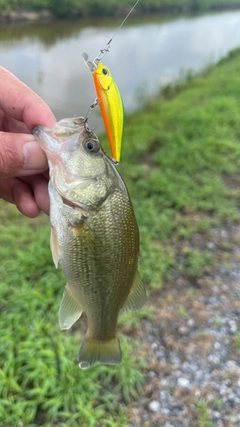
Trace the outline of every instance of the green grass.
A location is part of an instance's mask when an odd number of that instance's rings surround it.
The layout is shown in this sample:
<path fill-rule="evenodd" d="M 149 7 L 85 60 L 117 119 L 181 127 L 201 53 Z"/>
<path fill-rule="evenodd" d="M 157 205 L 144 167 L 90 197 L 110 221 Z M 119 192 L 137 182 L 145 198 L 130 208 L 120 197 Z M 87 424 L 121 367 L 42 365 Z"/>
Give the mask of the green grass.
<path fill-rule="evenodd" d="M 238 354 L 240 351 L 240 332 L 238 331 L 235 337 L 234 345 L 236 350 L 237 350 Z"/>
<path fill-rule="evenodd" d="M 213 265 L 213 258 L 211 252 L 207 250 L 194 249 L 189 247 L 185 247 L 183 251 L 182 258 L 179 262 L 179 270 L 185 272 L 189 277 L 193 277 L 197 278 L 202 276 L 203 270 L 205 267 Z"/>
<path fill-rule="evenodd" d="M 134 205 L 140 229 L 141 243 L 140 272 L 150 291 L 160 292 L 166 280 L 172 279 L 178 270 L 190 277 L 200 277 L 205 267 L 214 262 L 209 252 L 195 248 L 191 251 L 191 237 L 197 232 L 207 237 L 213 226 L 239 220 L 239 197 L 238 184 L 240 161 L 240 52 L 236 51 L 228 58 L 202 76 L 196 77 L 181 86 L 175 86 L 159 95 L 140 112 L 126 118 L 122 161 L 119 168 L 128 186 Z M 58 324 L 58 311 L 65 281 L 61 270 L 55 270 L 49 248 L 49 225 L 46 216 L 32 221 L 23 217 L 11 206 L 1 201 L 0 218 L 0 417 L 0 427 L 25 426 L 113 426 L 128 426 L 124 405 L 137 397 L 143 384 L 146 363 L 142 358 L 138 341 L 121 335 L 123 361 L 118 367 L 96 366 L 86 371 L 79 370 L 77 363 L 77 357 L 80 345 L 79 332 L 60 332 Z M 138 330 L 141 320 L 147 317 L 154 322 L 154 310 L 146 306 L 139 312 L 121 316 L 120 330 Z M 199 404 L 198 411 L 203 426 L 211 426 L 207 409 Z M 185 249 L 177 256 L 177 248 L 185 242 Z M 184 307 L 180 307 L 179 315 L 185 317 Z"/>
<path fill-rule="evenodd" d="M 199 427 L 214 427 L 215 425 L 215 423 L 211 422 L 210 418 L 211 420 L 210 410 L 208 406 L 208 402 L 204 400 L 199 400 L 201 401 L 196 401 L 196 412 L 198 416 L 198 419 Z"/>

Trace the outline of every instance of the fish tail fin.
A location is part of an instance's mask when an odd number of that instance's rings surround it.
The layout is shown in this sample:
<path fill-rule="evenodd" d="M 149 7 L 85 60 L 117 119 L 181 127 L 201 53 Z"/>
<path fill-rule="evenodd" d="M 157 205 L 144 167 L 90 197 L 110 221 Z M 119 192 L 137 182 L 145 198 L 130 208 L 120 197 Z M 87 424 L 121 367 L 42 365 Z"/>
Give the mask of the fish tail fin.
<path fill-rule="evenodd" d="M 106 364 L 119 364 L 121 361 L 121 350 L 119 341 L 118 337 L 106 341 L 102 341 L 90 338 L 86 336 L 83 341 L 80 351 L 79 356 L 79 367 L 82 369 L 86 369 L 88 368 L 97 362 L 100 362 Z"/>

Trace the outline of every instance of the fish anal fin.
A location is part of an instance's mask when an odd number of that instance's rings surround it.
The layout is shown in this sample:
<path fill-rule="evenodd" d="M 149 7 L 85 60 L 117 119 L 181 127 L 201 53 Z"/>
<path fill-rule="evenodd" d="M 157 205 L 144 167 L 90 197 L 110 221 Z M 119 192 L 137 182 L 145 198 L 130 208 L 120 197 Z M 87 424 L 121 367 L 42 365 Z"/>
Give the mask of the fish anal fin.
<path fill-rule="evenodd" d="M 67 284 L 64 292 L 59 311 L 59 321 L 60 329 L 62 330 L 69 329 L 80 317 L 83 311 L 79 303 L 71 291 L 71 290 Z"/>
<path fill-rule="evenodd" d="M 56 230 L 52 227 L 51 226 L 50 244 L 52 255 L 53 260 L 56 268 L 58 267 L 58 264 L 60 256 L 60 252 L 57 235 Z"/>
<path fill-rule="evenodd" d="M 121 363 L 121 350 L 119 341 L 117 337 L 110 340 L 102 341 L 95 339 L 86 336 L 83 341 L 80 351 L 79 356 L 79 367 L 82 369 L 86 369 L 90 367 L 94 364 L 98 362 L 105 364 L 110 364 L 115 365 Z"/>
<path fill-rule="evenodd" d="M 142 307 L 146 301 L 147 297 L 145 287 L 142 281 L 138 272 L 138 270 L 135 275 L 132 287 L 126 301 L 121 309 L 122 313 L 126 312 L 130 310 L 133 311 L 138 309 Z"/>

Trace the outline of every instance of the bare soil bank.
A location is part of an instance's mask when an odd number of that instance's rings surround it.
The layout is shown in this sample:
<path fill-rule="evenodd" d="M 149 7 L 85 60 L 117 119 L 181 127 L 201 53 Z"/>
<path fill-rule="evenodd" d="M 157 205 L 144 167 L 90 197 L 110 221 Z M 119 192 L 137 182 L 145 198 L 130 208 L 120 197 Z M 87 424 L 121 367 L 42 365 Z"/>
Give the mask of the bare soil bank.
<path fill-rule="evenodd" d="M 17 10 L 19 11 L 0 12 L 0 25 L 3 24 L 13 23 L 28 22 L 33 22 L 46 21 L 54 19 L 54 16 L 50 11 L 46 10 L 35 11 L 31 11 Z"/>

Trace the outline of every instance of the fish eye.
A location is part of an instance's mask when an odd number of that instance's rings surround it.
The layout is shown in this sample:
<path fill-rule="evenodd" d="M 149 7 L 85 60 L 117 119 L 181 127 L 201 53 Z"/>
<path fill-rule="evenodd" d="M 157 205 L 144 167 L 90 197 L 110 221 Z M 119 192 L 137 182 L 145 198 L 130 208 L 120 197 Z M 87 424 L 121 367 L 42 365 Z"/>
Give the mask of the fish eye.
<path fill-rule="evenodd" d="M 106 76 L 109 74 L 107 69 L 105 68 L 103 68 L 102 71 L 102 73 Z"/>
<path fill-rule="evenodd" d="M 85 145 L 86 151 L 91 152 L 97 152 L 99 150 L 100 146 L 99 142 L 96 140 L 88 140 Z"/>

